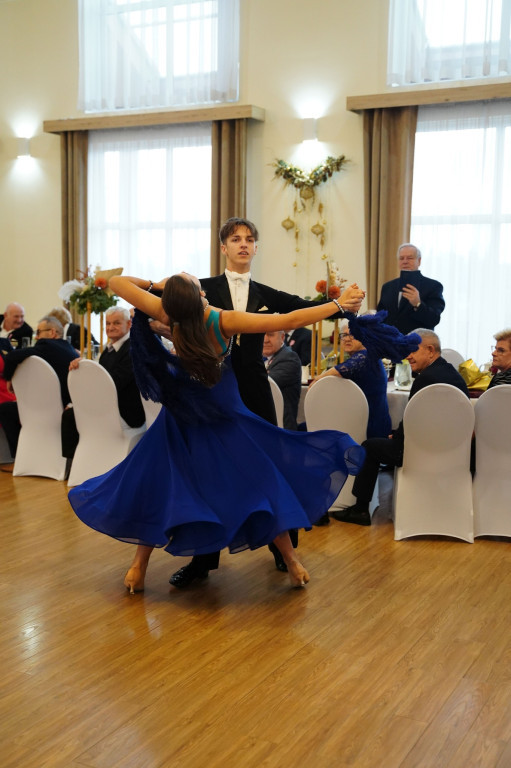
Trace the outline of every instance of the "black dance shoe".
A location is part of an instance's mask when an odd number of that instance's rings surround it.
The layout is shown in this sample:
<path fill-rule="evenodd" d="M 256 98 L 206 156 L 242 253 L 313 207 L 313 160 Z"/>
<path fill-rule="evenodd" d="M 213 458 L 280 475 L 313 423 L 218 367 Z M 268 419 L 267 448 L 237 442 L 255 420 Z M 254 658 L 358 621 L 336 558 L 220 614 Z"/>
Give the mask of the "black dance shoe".
<path fill-rule="evenodd" d="M 344 509 L 335 511 L 333 512 L 333 516 L 337 521 L 356 524 L 364 526 L 371 526 L 371 517 L 368 510 L 361 509 L 354 505 Z"/>
<path fill-rule="evenodd" d="M 320 527 L 325 526 L 330 524 L 330 519 L 329 514 L 330 513 L 326 512 L 314 523 L 314 526 Z"/>
<path fill-rule="evenodd" d="M 169 579 L 170 584 L 180 589 L 183 589 L 187 587 L 196 579 L 207 579 L 209 572 L 208 570 L 199 570 L 191 563 L 176 571 Z"/>
<path fill-rule="evenodd" d="M 287 572 L 288 570 L 287 566 L 280 551 L 272 541 L 268 546 L 268 547 L 274 558 L 275 564 L 276 569 L 281 572 Z"/>
<path fill-rule="evenodd" d="M 275 562 L 275 566 L 277 570 L 283 572 L 287 572 L 288 570 L 287 566 L 280 551 L 277 548 L 276 551 L 273 551 L 273 554 Z"/>

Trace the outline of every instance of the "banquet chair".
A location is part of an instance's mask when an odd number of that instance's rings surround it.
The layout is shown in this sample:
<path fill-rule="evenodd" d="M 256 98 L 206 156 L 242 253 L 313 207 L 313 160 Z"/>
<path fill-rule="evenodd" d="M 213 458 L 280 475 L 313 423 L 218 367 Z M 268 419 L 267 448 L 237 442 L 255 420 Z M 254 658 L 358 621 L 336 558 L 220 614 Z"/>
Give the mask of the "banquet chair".
<path fill-rule="evenodd" d="M 441 349 L 441 356 L 458 370 L 460 364 L 464 362 L 465 358 L 457 351 L 453 349 L 449 348 Z"/>
<path fill-rule="evenodd" d="M 162 407 L 162 403 L 151 401 L 153 400 L 147 400 L 141 396 L 142 403 L 144 410 L 146 422 L 145 421 L 146 430 L 150 427 L 156 419 Z"/>
<path fill-rule="evenodd" d="M 26 358 L 16 369 L 12 381 L 16 396 L 21 427 L 13 470 L 13 476 L 36 475 L 63 481 L 65 475 L 66 459 L 62 456 L 61 423 L 63 408 L 60 383 L 57 375 L 49 363 L 36 355 Z"/>
<path fill-rule="evenodd" d="M 275 380 L 268 376 L 269 381 L 275 408 L 277 420 L 277 426 L 283 428 L 284 405 L 284 401 L 282 393 L 278 385 Z"/>
<path fill-rule="evenodd" d="M 472 543 L 474 538 L 472 495 L 472 479 L 470 471 L 470 453 L 475 415 L 470 401 L 463 392 L 454 386 L 442 383 L 430 385 L 417 392 L 406 407 L 403 420 L 405 438 L 403 466 L 395 470 L 394 491 L 394 524 L 396 540 L 419 535 L 437 535 L 454 537 Z"/>
<path fill-rule="evenodd" d="M 90 478 L 103 474 L 122 461 L 132 449 L 146 430 L 145 424 L 139 428 L 123 428 L 119 411 L 116 387 L 109 373 L 94 360 L 82 360 L 78 368 L 68 374 L 68 387 L 73 405 L 79 440 L 72 463 L 68 481 L 68 486 L 75 486 Z"/>
<path fill-rule="evenodd" d="M 318 380 L 306 393 L 304 405 L 305 420 L 309 431 L 324 429 L 333 429 L 347 433 L 358 443 L 362 443 L 366 438 L 369 409 L 366 397 L 362 390 L 353 381 L 336 376 L 328 376 Z M 354 477 L 350 475 L 330 510 L 336 510 L 355 504 L 356 500 L 352 492 Z M 378 483 L 370 505 L 371 514 L 378 505 Z"/>
<path fill-rule="evenodd" d="M 477 401 L 475 407 L 476 469 L 473 484 L 474 518 L 474 536 L 511 536 L 511 385 L 500 385 L 485 391 Z"/>

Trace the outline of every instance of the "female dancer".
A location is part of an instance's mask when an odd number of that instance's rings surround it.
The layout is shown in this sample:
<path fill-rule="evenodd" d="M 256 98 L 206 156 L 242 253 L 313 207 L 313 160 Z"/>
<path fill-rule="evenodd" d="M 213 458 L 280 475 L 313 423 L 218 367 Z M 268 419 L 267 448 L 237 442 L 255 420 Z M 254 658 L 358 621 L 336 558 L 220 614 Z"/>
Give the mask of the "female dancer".
<path fill-rule="evenodd" d="M 79 518 L 91 527 L 121 540 L 139 545 L 124 583 L 131 593 L 143 590 L 148 561 L 155 545 L 177 555 L 202 554 L 228 547 L 233 552 L 274 542 L 284 557 L 293 586 L 304 586 L 310 577 L 293 550 L 287 531 L 291 528 L 309 527 L 328 508 L 339 493 L 348 473 L 357 473 L 365 453 L 347 434 L 331 431 L 299 433 L 278 429 L 250 412 L 241 401 L 229 361 L 230 339 L 241 333 L 261 333 L 282 327 L 282 316 L 218 310 L 208 304 L 198 280 L 184 272 L 156 283 L 133 277 L 113 277 L 109 283 L 112 290 L 138 308 L 130 335 L 136 378 L 142 394 L 165 405 L 150 429 L 123 462 L 99 478 L 93 478 L 69 492 L 70 501 Z M 287 313 L 285 327 L 294 328 L 321 320 L 339 311 L 338 301 Z M 149 328 L 148 316 L 171 328 L 176 357 L 168 352 Z M 163 292 L 161 299 L 148 291 L 153 288 Z M 355 284 L 352 293 L 360 293 Z"/>

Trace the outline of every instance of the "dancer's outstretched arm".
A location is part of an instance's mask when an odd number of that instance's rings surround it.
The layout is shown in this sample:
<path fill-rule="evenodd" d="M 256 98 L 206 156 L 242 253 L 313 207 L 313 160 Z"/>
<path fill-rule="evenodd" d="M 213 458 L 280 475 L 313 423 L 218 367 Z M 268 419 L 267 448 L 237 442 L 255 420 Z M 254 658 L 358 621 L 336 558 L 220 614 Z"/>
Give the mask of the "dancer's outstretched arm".
<path fill-rule="evenodd" d="M 222 325 L 224 333 L 229 336 L 241 333 L 263 333 L 283 329 L 294 329 L 320 321 L 338 313 L 341 308 L 338 300 L 319 305 L 297 310 L 284 314 L 266 314 L 224 310 L 222 314 Z M 358 287 L 355 283 L 352 287 L 354 291 L 359 291 Z"/>
<path fill-rule="evenodd" d="M 168 278 L 153 284 L 152 281 L 146 279 L 128 276 L 113 276 L 109 281 L 109 287 L 118 295 L 149 316 L 168 325 L 168 318 L 163 310 L 160 298 L 148 292 L 153 287 L 158 290 L 162 291 Z"/>

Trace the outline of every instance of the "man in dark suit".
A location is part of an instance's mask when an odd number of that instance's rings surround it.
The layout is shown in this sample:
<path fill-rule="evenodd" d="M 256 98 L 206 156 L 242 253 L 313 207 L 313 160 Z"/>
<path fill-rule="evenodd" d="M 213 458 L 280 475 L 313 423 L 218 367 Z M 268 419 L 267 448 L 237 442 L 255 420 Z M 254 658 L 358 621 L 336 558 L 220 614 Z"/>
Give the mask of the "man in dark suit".
<path fill-rule="evenodd" d="M 433 330 L 440 320 L 441 314 L 445 306 L 443 295 L 443 287 L 440 282 L 423 276 L 419 270 L 421 259 L 420 250 L 414 245 L 407 243 L 401 245 L 398 250 L 398 261 L 400 272 L 411 272 L 409 283 L 403 284 L 399 277 L 383 284 L 377 310 L 386 310 L 388 314 L 385 322 L 396 327 L 404 334 L 411 333 L 415 327 L 421 327 Z"/>
<path fill-rule="evenodd" d="M 44 316 L 38 324 L 36 334 L 37 339 L 36 344 L 32 347 L 16 349 L 8 353 L 4 359 L 4 370 L 3 377 L 8 383 L 8 388 L 12 389 L 11 381 L 17 367 L 30 356 L 36 356 L 40 357 L 50 364 L 58 376 L 61 390 L 62 403 L 64 407 L 70 402 L 67 379 L 70 362 L 78 357 L 78 353 L 62 338 L 63 330 L 61 323 L 54 317 Z M 7 402 L 0 405 L 0 422 L 3 426 L 12 456 L 15 456 L 21 426 L 16 402 Z M 12 465 L 3 466 L 3 471 L 12 471 Z"/>
<path fill-rule="evenodd" d="M 268 374 L 277 384 L 281 390 L 284 402 L 284 408 L 283 425 L 285 429 L 297 430 L 297 418 L 298 408 L 301 392 L 301 383 L 302 373 L 300 359 L 293 349 L 284 344 L 285 331 L 272 331 L 264 334 L 263 353 L 266 358 L 266 367 Z"/>
<path fill-rule="evenodd" d="M 250 266 L 257 250 L 258 231 L 254 224 L 246 219 L 232 218 L 226 221 L 219 233 L 221 248 L 226 260 L 226 270 L 222 275 L 201 280 L 201 285 L 211 305 L 229 310 L 271 313 L 284 313 L 316 304 L 251 280 Z M 247 408 L 271 423 L 276 424 L 276 415 L 262 351 L 264 334 L 242 334 L 234 340 L 231 355 L 232 366 L 236 376 L 241 397 Z M 204 555 L 194 556 L 191 562 L 171 576 L 170 583 L 179 588 L 186 587 L 197 578 L 206 578 L 209 571 L 218 567 L 220 552 Z M 345 291 L 339 299 L 344 310 L 357 312 L 364 296 L 362 291 L 350 288 Z M 272 549 L 278 570 L 285 569 L 285 563 L 280 562 L 279 553 Z"/>
<path fill-rule="evenodd" d="M 131 326 L 131 318 L 128 309 L 113 307 L 105 312 L 105 320 L 106 334 L 110 342 L 99 358 L 99 362 L 110 374 L 116 386 L 120 414 L 129 427 L 141 427 L 145 421 L 145 415 L 140 394 L 135 380 L 130 352 L 130 341 L 129 334 Z"/>
<path fill-rule="evenodd" d="M 19 303 L 13 302 L 8 304 L 3 314 L 0 314 L 0 336 L 7 338 L 12 342 L 13 340 L 21 349 L 23 337 L 32 340 L 33 330 L 31 326 L 24 321 L 25 311 L 23 307 Z"/>
<path fill-rule="evenodd" d="M 369 505 L 373 495 L 381 462 L 389 467 L 402 466 L 405 439 L 402 421 L 389 438 L 370 438 L 362 443 L 366 450 L 366 458 L 362 467 L 354 482 L 353 493 L 357 500 L 355 504 L 345 509 L 336 511 L 332 514 L 337 520 L 362 525 L 371 525 Z M 410 391 L 409 400 L 420 390 L 432 384 L 445 383 L 457 387 L 469 396 L 467 387 L 463 379 L 453 366 L 441 357 L 440 337 L 431 330 L 419 328 L 414 331 L 421 337 L 421 343 L 418 349 L 408 356 L 411 368 L 417 375 Z"/>
<path fill-rule="evenodd" d="M 99 358 L 99 362 L 110 374 L 116 386 L 120 415 L 129 427 L 141 427 L 145 421 L 145 414 L 140 395 L 135 379 L 130 352 L 130 338 L 131 318 L 128 309 L 117 307 L 112 307 L 106 311 L 105 316 L 106 333 L 109 343 Z M 69 459 L 73 458 L 79 438 L 72 408 L 65 410 L 63 417 L 62 432 L 63 456 Z M 80 362 L 78 358 L 69 365 L 70 370 L 78 367 Z"/>
<path fill-rule="evenodd" d="M 291 348 L 296 353 L 300 359 L 302 366 L 309 365 L 311 360 L 311 351 L 312 333 L 310 329 L 306 328 L 300 328 L 292 330 L 286 331 L 285 340 L 285 344 Z"/>

